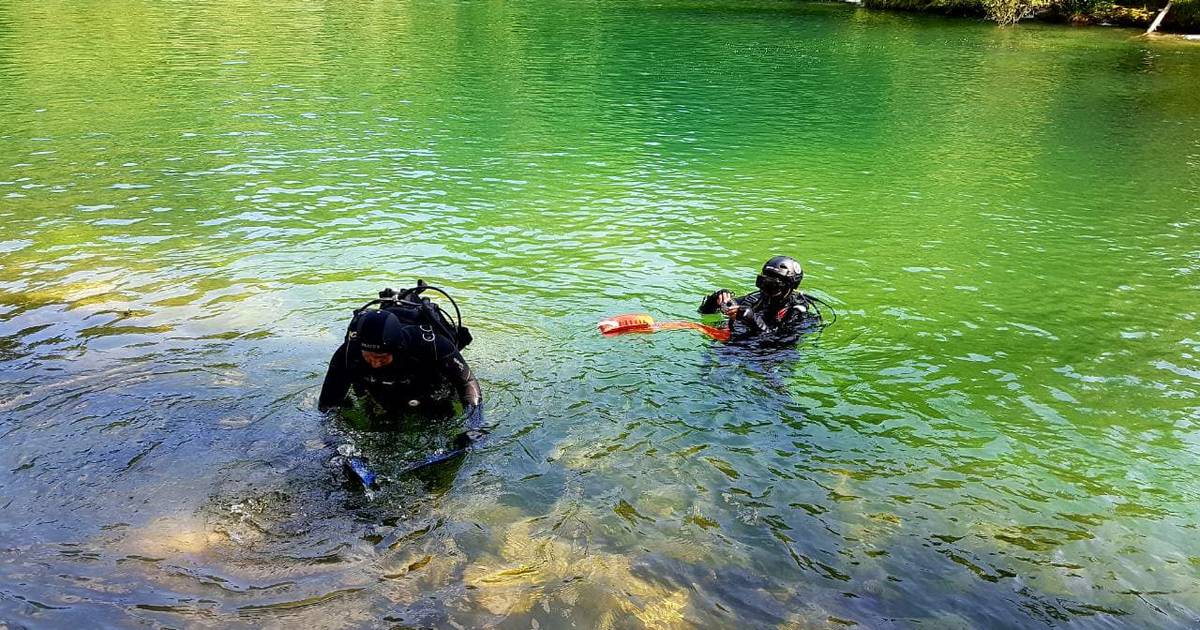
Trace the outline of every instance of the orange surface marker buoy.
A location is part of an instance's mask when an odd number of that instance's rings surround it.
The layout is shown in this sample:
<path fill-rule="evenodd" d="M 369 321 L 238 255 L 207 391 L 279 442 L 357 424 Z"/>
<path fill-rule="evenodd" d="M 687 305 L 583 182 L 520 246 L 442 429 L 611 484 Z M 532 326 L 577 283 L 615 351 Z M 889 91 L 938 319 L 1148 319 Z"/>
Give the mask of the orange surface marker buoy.
<path fill-rule="evenodd" d="M 602 335 L 611 336 L 628 333 L 649 333 L 661 330 L 671 330 L 688 329 L 697 330 L 715 340 L 724 342 L 730 339 L 730 329 L 715 327 L 693 322 L 679 321 L 656 323 L 649 314 L 624 314 L 604 319 L 598 323 L 598 328 Z"/>
<path fill-rule="evenodd" d="M 624 314 L 605 319 L 599 322 L 598 329 L 603 335 L 614 335 L 632 332 L 653 332 L 655 323 L 652 317 L 646 314 Z"/>

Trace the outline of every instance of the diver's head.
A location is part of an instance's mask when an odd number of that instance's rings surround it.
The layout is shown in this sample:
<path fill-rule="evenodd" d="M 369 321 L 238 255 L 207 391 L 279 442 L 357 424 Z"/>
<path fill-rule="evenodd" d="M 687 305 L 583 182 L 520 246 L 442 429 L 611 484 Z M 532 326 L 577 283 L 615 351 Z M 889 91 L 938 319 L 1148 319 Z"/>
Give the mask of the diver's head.
<path fill-rule="evenodd" d="M 379 369 L 390 365 L 394 360 L 395 353 L 403 346 L 403 326 L 395 314 L 382 310 L 373 310 L 362 313 L 355 329 L 363 360 L 373 369 Z"/>
<path fill-rule="evenodd" d="M 756 277 L 756 287 L 760 289 L 763 295 L 769 298 L 779 298 L 787 295 L 798 287 L 803 277 L 803 270 L 797 261 L 790 257 L 784 256 L 775 256 L 765 263 L 760 274 Z"/>

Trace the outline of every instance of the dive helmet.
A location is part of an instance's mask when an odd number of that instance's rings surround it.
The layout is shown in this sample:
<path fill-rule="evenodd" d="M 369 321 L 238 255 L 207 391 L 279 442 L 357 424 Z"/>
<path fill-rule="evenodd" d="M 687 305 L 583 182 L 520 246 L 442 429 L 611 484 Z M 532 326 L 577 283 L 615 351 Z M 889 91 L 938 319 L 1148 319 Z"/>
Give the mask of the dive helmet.
<path fill-rule="evenodd" d="M 362 350 L 380 353 L 390 353 L 401 348 L 404 344 L 404 326 L 396 315 L 386 310 L 369 310 L 362 313 L 358 320 L 355 330 L 355 336 Z"/>
<path fill-rule="evenodd" d="M 756 277 L 756 287 L 768 294 L 785 294 L 797 288 L 803 277 L 803 271 L 799 263 L 791 257 L 783 256 L 775 256 L 765 263 L 760 274 Z"/>

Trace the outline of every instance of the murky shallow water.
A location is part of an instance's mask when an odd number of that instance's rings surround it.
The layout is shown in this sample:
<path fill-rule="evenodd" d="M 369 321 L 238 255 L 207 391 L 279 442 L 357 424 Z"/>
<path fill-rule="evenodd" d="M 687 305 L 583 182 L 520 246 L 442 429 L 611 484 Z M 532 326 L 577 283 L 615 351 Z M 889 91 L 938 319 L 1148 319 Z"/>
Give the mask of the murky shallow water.
<path fill-rule="evenodd" d="M 253 5 L 114 3 L 0 8 L 0 618 L 13 626 L 170 626 L 841 627 L 1194 627 L 1200 614 L 1197 282 L 1200 208 L 1200 51 L 1114 31 L 978 25 L 807 4 L 626 3 Z M 478 340 L 466 353 L 485 386 L 493 440 L 462 462 L 390 485 L 371 501 L 343 486 L 327 443 L 351 429 L 314 411 L 321 375 L 352 308 L 380 289 L 422 276 L 459 296 Z M 747 289 L 761 260 L 785 251 L 806 262 L 806 286 L 839 305 L 840 323 L 787 353 L 724 348 L 685 332 L 604 340 L 593 327 L 602 316 L 633 310 L 689 319 L 700 294 L 718 286 Z M 429 438 L 419 431 L 360 438 L 376 460 L 408 461 Z"/>

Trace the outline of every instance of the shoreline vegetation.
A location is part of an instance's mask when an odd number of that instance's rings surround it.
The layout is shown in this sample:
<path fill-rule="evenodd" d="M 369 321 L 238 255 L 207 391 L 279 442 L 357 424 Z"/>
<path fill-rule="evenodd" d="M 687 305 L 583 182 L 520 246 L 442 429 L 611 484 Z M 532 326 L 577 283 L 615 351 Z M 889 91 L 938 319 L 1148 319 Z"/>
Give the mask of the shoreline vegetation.
<path fill-rule="evenodd" d="M 956 16 L 985 18 L 1003 25 L 1010 25 L 1028 19 L 1050 22 L 1083 25 L 1120 26 L 1146 29 L 1152 24 L 1159 13 L 1168 4 L 1167 0 L 1149 0 L 1145 2 L 1100 0 L 858 0 L 865 8 L 934 13 Z M 1200 0 L 1173 0 L 1169 10 L 1156 32 L 1168 34 L 1200 33 Z"/>

